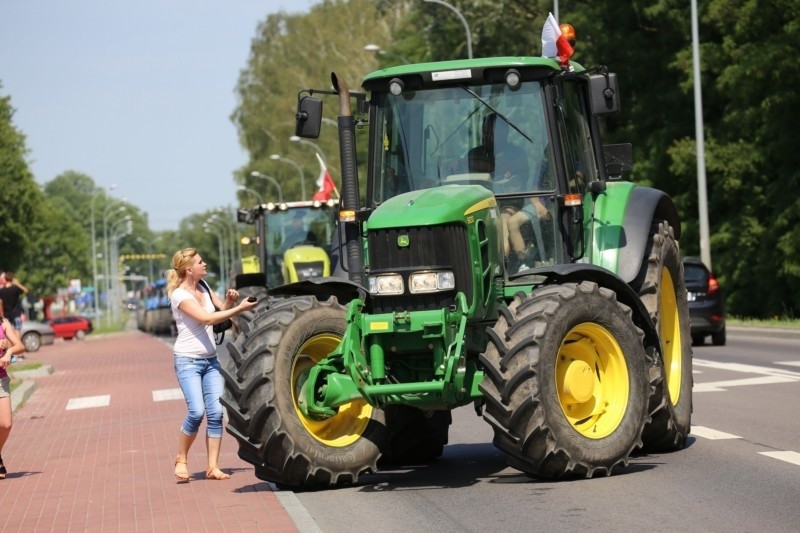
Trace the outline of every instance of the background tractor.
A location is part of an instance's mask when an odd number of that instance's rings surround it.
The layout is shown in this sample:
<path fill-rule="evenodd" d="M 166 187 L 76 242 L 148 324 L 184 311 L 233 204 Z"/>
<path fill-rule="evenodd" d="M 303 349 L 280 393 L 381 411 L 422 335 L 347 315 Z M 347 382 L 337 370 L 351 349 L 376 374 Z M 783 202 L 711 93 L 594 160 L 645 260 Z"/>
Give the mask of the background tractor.
<path fill-rule="evenodd" d="M 339 199 L 331 199 L 324 201 L 302 201 L 260 204 L 251 209 L 240 209 L 237 214 L 238 222 L 254 225 L 256 234 L 255 245 L 256 254 L 242 258 L 242 263 L 235 266 L 234 285 L 244 296 L 266 297 L 267 287 L 274 287 L 290 283 L 331 275 L 330 255 Z"/>
<path fill-rule="evenodd" d="M 323 101 L 314 95 L 338 94 L 342 192 L 340 241 L 347 278 L 316 278 L 269 290 L 283 298 L 248 322 L 230 345 L 223 402 L 229 414 L 228 430 L 238 441 L 240 457 L 254 465 L 257 477 L 291 488 L 317 489 L 349 484 L 383 464 L 428 461 L 440 456 L 447 441 L 452 409 L 472 403 L 494 432 L 494 444 L 506 454 L 510 465 L 529 474 L 552 478 L 608 475 L 637 449 L 668 451 L 682 448 L 690 430 L 692 406 L 692 361 L 686 295 L 677 241 L 681 227 L 673 202 L 665 193 L 623 180 L 620 173 L 632 162 L 630 145 L 602 146 L 599 120 L 620 110 L 617 77 L 603 68 L 566 67 L 551 58 L 499 57 L 392 67 L 372 73 L 362 81 L 366 93 L 351 93 L 343 80 L 332 74 L 333 91 L 304 89 L 298 96 L 297 135 L 313 138 L 319 134 Z M 358 120 L 369 123 L 369 156 L 365 202 L 359 196 L 352 103 Z"/>

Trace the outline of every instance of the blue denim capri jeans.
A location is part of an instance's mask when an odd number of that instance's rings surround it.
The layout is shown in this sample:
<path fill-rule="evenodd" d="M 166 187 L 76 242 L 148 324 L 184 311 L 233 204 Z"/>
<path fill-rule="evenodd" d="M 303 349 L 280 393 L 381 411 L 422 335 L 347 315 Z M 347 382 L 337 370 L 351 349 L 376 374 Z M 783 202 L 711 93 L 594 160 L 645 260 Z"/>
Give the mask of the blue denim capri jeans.
<path fill-rule="evenodd" d="M 174 368 L 182 391 L 187 403 L 188 412 L 180 430 L 187 436 L 193 436 L 197 434 L 205 413 L 207 420 L 206 436 L 210 438 L 222 438 L 223 409 L 219 399 L 223 392 L 224 384 L 224 379 L 221 374 L 219 361 L 216 356 L 203 359 L 175 355 L 174 360 Z"/>

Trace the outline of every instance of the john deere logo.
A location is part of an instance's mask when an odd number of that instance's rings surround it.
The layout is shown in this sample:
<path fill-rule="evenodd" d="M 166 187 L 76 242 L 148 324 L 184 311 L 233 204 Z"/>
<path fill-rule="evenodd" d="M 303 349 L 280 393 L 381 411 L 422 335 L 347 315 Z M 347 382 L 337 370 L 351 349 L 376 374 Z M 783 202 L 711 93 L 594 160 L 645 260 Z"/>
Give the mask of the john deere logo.
<path fill-rule="evenodd" d="M 408 235 L 399 235 L 397 239 L 397 243 L 399 247 L 408 247 L 410 243 L 410 241 Z"/>

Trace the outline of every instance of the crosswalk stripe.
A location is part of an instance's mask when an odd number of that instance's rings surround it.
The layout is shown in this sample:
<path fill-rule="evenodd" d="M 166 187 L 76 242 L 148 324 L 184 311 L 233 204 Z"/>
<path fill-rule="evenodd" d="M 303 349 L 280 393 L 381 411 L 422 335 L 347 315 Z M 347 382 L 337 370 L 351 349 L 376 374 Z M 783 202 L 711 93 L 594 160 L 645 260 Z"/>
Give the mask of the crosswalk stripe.
<path fill-rule="evenodd" d="M 99 396 L 73 398 L 68 401 L 66 408 L 66 410 L 73 410 L 110 406 L 110 395 L 101 395 Z"/>
<path fill-rule="evenodd" d="M 800 367 L 800 361 L 779 361 L 775 364 L 790 366 Z"/>
<path fill-rule="evenodd" d="M 173 388 L 175 389 L 156 390 L 152 391 L 152 397 L 154 402 L 177 400 L 183 399 L 183 395 L 180 388 Z"/>
<path fill-rule="evenodd" d="M 694 426 L 694 424 L 691 428 L 691 434 L 693 435 L 711 440 L 734 439 L 738 439 L 742 437 L 709 428 L 701 426 Z"/>
<path fill-rule="evenodd" d="M 800 453 L 792 451 L 775 451 L 773 452 L 759 452 L 759 454 L 769 457 L 784 461 L 792 464 L 800 466 Z"/>

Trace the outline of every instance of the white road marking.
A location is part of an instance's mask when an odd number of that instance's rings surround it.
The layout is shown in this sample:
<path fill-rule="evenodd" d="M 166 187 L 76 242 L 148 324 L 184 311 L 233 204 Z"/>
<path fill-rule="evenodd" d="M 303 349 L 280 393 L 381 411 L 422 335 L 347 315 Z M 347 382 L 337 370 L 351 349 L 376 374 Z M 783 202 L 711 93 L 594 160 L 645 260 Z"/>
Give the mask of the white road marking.
<path fill-rule="evenodd" d="M 800 453 L 792 451 L 776 451 L 774 452 L 759 452 L 759 454 L 770 457 L 790 463 L 796 465 L 800 466 Z"/>
<path fill-rule="evenodd" d="M 800 367 L 800 361 L 788 361 L 782 362 L 778 361 L 780 362 L 776 362 L 776 364 Z"/>
<path fill-rule="evenodd" d="M 718 392 L 727 390 L 729 387 L 753 385 L 773 384 L 800 381 L 800 372 L 738 363 L 731 363 L 717 362 L 699 359 L 694 359 L 693 364 L 702 367 L 735 372 L 756 374 L 764 377 L 720 381 L 704 383 L 697 383 L 694 385 L 693 392 Z"/>
<path fill-rule="evenodd" d="M 709 428 L 701 426 L 697 426 L 693 425 L 691 428 L 691 434 L 696 436 L 711 440 L 736 439 L 742 438 L 741 437 L 731 434 Z"/>
<path fill-rule="evenodd" d="M 184 398 L 183 394 L 180 388 L 173 388 L 175 389 L 156 390 L 152 391 L 152 397 L 154 402 L 166 401 L 175 400 L 180 400 Z"/>
<path fill-rule="evenodd" d="M 110 395 L 103 395 L 99 396 L 85 397 L 77 398 L 73 398 L 68 401 L 66 408 L 66 410 L 73 410 L 90 408 L 103 407 L 110 405 Z"/>

